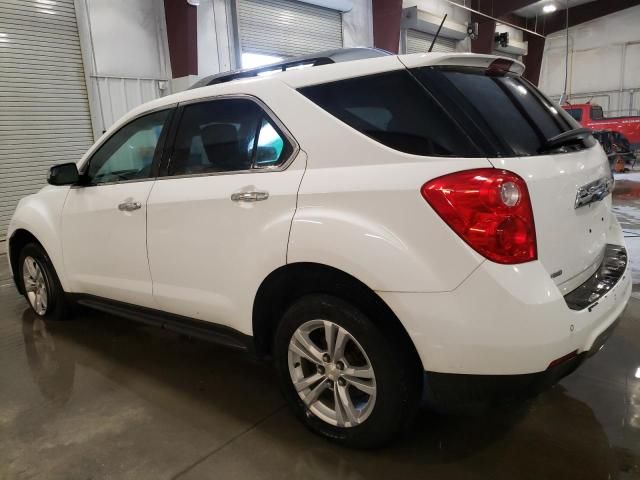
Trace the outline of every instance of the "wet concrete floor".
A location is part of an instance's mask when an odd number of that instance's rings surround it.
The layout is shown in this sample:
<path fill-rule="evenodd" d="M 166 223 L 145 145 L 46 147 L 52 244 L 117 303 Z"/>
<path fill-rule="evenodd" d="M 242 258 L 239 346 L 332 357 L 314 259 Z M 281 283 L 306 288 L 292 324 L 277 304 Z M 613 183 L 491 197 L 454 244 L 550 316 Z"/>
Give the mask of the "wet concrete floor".
<path fill-rule="evenodd" d="M 466 479 L 640 479 L 640 287 L 633 297 L 616 331 L 603 350 L 558 385 L 530 401 L 496 408 L 471 416 L 440 416 L 423 410 L 411 433 L 389 448 L 372 452 L 349 450 L 335 446 L 305 430 L 285 408 L 271 368 L 235 352 L 99 313 L 85 313 L 71 320 L 47 324 L 35 319 L 11 284 L 4 257 L 0 257 L 0 479 L 268 479 Z M 632 254 L 640 242 L 640 185 L 627 185 L 619 180 L 615 202 Z"/>

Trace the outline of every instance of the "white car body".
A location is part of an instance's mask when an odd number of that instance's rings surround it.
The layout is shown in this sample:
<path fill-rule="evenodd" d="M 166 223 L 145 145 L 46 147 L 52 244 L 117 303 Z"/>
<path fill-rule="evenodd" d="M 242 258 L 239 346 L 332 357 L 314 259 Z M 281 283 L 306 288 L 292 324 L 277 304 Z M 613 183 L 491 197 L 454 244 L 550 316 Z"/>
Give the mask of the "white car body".
<path fill-rule="evenodd" d="M 569 308 L 563 296 L 583 283 L 598 269 L 605 244 L 624 245 L 621 229 L 611 211 L 611 195 L 583 210 L 573 209 L 577 188 L 609 174 L 606 157 L 599 146 L 577 152 L 526 158 L 462 158 L 424 157 L 393 150 L 350 128 L 292 89 L 336 80 L 427 65 L 489 65 L 496 57 L 458 54 L 417 54 L 384 57 L 290 71 L 275 75 L 234 81 L 171 95 L 138 107 L 114 124 L 77 164 L 80 172 L 100 144 L 133 118 L 160 108 L 208 98 L 248 95 L 259 99 L 290 134 L 296 146 L 293 158 L 283 170 L 231 174 L 152 178 L 146 181 L 116 183 L 90 188 L 48 186 L 21 201 L 9 226 L 8 239 L 18 230 L 28 230 L 48 252 L 65 292 L 92 295 L 226 326 L 251 337 L 254 333 L 254 300 L 263 281 L 275 270 L 291 264 L 312 263 L 334 268 L 357 279 L 374 291 L 399 319 L 415 347 L 425 371 L 445 373 L 499 375 L 544 372 L 553 361 L 572 352 L 589 352 L 597 338 L 618 319 L 632 292 L 629 271 L 592 308 L 575 311 Z M 463 241 L 420 196 L 420 188 L 429 180 L 460 170 L 495 167 L 511 171 L 525 179 L 531 196 L 537 231 L 538 260 L 507 266 L 489 261 Z M 268 201 L 247 203 L 229 201 L 232 194 L 257 190 L 269 192 Z M 141 210 L 122 212 L 116 206 L 128 199 L 141 203 Z M 521 73 L 521 64 L 513 63 L 512 70 Z"/>

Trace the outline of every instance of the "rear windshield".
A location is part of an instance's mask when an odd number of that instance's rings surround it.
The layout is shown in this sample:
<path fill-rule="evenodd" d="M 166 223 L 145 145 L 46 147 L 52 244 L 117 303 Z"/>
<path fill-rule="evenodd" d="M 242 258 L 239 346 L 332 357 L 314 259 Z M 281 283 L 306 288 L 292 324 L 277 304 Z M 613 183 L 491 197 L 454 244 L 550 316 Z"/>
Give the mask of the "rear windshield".
<path fill-rule="evenodd" d="M 549 139 L 580 126 L 572 117 L 559 107 L 555 106 L 531 84 L 515 75 L 490 75 L 483 69 L 456 67 L 424 67 L 357 78 L 302 88 L 301 93 L 332 114 L 355 129 L 392 148 L 409 153 L 428 156 L 481 156 L 494 157 L 539 155 L 545 153 L 545 145 Z M 563 145 L 562 151 L 571 151 L 591 146 L 596 142 L 590 138 Z"/>

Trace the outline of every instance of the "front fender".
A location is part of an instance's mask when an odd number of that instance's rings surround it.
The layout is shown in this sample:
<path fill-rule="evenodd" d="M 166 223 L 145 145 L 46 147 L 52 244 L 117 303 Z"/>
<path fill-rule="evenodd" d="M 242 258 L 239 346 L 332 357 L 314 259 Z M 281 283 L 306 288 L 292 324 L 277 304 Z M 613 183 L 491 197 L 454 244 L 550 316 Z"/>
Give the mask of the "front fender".
<path fill-rule="evenodd" d="M 20 201 L 10 223 L 7 236 L 10 248 L 12 238 L 17 231 L 25 230 L 36 238 L 46 251 L 55 269 L 63 288 L 68 292 L 60 238 L 61 217 L 66 198 L 70 187 L 46 187 L 36 194 L 25 197 Z M 12 272 L 14 276 L 18 272 Z"/>

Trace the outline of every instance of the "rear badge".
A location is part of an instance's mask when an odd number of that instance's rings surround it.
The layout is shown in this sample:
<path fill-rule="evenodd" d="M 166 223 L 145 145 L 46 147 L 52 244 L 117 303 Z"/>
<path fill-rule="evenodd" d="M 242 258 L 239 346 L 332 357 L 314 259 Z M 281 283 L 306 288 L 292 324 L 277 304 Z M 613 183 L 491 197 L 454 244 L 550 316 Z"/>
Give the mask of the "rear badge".
<path fill-rule="evenodd" d="M 554 279 L 562 275 L 563 274 L 563 270 L 562 269 L 555 272 L 550 275 L 551 279 Z"/>
<path fill-rule="evenodd" d="M 586 184 L 578 189 L 575 202 L 575 209 L 579 208 L 586 205 L 603 200 L 603 199 L 612 192 L 614 182 L 612 177 L 607 176 Z"/>

